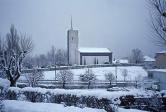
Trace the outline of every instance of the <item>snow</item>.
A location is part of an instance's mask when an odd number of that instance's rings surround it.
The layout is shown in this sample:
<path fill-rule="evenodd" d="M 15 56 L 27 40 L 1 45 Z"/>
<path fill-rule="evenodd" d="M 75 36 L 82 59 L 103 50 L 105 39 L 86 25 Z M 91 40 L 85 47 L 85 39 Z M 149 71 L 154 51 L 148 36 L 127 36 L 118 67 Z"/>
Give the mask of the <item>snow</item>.
<path fill-rule="evenodd" d="M 107 112 L 103 109 L 96 109 L 88 108 L 86 107 L 82 109 L 82 108 L 75 107 L 73 106 L 69 106 L 65 107 L 61 104 L 45 103 L 35 103 L 23 101 L 7 100 L 5 100 L 3 101 L 4 107 L 5 112 Z M 117 108 L 118 112 L 147 112 L 147 111 L 132 109 Z"/>
<path fill-rule="evenodd" d="M 120 81 L 124 80 L 124 77 L 121 75 L 123 70 L 126 69 L 128 70 L 128 77 L 126 79 L 130 81 L 131 80 L 135 80 L 135 77 L 139 76 L 137 75 L 147 76 L 147 72 L 141 67 L 137 66 L 130 66 L 132 67 L 128 66 L 130 67 L 117 67 L 117 76 L 117 80 L 122 80 Z M 96 77 L 98 80 L 105 81 L 105 73 L 112 72 L 115 76 L 115 70 L 116 68 L 114 67 L 102 67 L 98 68 L 91 68 L 93 72 L 98 76 Z M 79 80 L 79 76 L 80 74 L 84 74 L 87 69 L 88 68 L 84 68 L 82 69 L 71 69 L 71 70 L 74 74 L 74 80 Z M 44 72 L 45 80 L 54 80 L 55 78 L 55 71 L 46 71 L 48 72 Z M 59 71 L 60 70 L 57 70 L 57 74 Z"/>
<path fill-rule="evenodd" d="M 118 108 L 118 112 L 147 112 L 149 111 L 138 110 L 134 109 L 130 109 Z"/>
<path fill-rule="evenodd" d="M 46 93 L 48 89 L 38 87 L 34 88 L 30 87 L 24 87 L 26 88 L 22 88 L 21 91 L 27 91 L 32 92 L 36 92 L 44 94 Z"/>
<path fill-rule="evenodd" d="M 155 60 L 155 59 L 148 56 L 144 56 L 145 61 L 144 59 L 144 61 L 149 62 L 154 62 Z"/>
<path fill-rule="evenodd" d="M 162 52 L 157 52 L 160 53 L 166 53 L 166 51 L 160 51 Z"/>
<path fill-rule="evenodd" d="M 160 91 L 160 93 L 165 95 L 162 97 L 166 97 L 166 90 L 164 90 Z"/>
<path fill-rule="evenodd" d="M 147 71 L 156 72 L 166 72 L 166 69 L 151 69 Z"/>
<path fill-rule="evenodd" d="M 14 92 L 18 94 L 19 93 L 21 89 L 17 87 L 9 87 L 8 89 L 9 91 Z"/>
<path fill-rule="evenodd" d="M 136 97 L 145 96 L 143 97 L 148 97 L 154 94 L 153 93 L 152 91 L 139 90 L 141 89 L 128 88 L 129 91 L 116 91 L 112 92 L 108 91 L 105 89 L 73 89 L 69 90 L 63 89 L 52 89 L 38 88 L 26 87 L 19 90 L 22 90 L 19 92 L 27 91 L 32 92 L 36 92 L 40 93 L 45 94 L 48 92 L 52 94 L 57 94 L 57 95 L 61 94 L 76 95 L 77 97 L 86 96 L 91 96 L 91 97 L 93 96 L 98 99 L 106 98 L 107 99 L 114 101 L 115 98 L 119 98 L 119 97 L 128 95 L 132 95 Z M 114 103 L 118 104 L 121 102 L 115 102 Z"/>
<path fill-rule="evenodd" d="M 68 107 L 65 107 L 61 104 L 45 103 L 35 103 L 23 101 L 8 100 L 4 100 L 3 102 L 4 104 L 5 112 L 107 112 L 103 109 L 96 109 L 88 108 L 86 107 L 82 109 L 77 107 L 72 106 Z"/>
<path fill-rule="evenodd" d="M 2 90 L 3 92 L 8 89 L 9 86 L 10 88 L 10 81 L 9 80 L 0 78 L 0 87 L 2 87 Z M 1 89 L 0 92 L 1 94 Z"/>
<path fill-rule="evenodd" d="M 82 48 L 78 48 L 78 52 L 79 51 L 82 53 L 110 53 L 112 52 L 108 49 L 110 48 L 92 48 L 80 47 Z"/>
<path fill-rule="evenodd" d="M 129 63 L 127 59 L 120 59 L 116 61 L 118 62 L 116 63 L 124 64 L 128 64 Z"/>

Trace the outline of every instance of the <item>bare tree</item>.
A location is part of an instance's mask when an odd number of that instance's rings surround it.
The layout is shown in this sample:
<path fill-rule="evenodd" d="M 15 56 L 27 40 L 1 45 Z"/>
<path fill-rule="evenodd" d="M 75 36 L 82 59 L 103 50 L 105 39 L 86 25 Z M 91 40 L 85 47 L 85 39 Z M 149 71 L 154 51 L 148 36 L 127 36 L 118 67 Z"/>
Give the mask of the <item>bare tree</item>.
<path fill-rule="evenodd" d="M 34 47 L 33 41 L 32 41 L 31 37 L 27 37 L 25 34 L 21 34 L 20 37 L 20 43 L 21 51 L 27 51 L 27 53 L 33 52 L 32 51 Z"/>
<path fill-rule="evenodd" d="M 7 33 L 6 38 L 6 44 L 7 44 L 3 51 L 2 52 L 0 58 L 1 56 L 1 64 L 3 68 L 4 73 L 5 72 L 8 79 L 11 83 L 10 86 L 15 86 L 16 82 L 20 76 L 21 72 L 22 65 L 22 61 L 25 56 L 28 52 L 29 51 L 22 51 L 22 49 L 20 41 L 20 36 L 17 34 L 17 30 L 15 28 L 13 24 L 10 29 L 10 33 Z M 23 43 L 25 44 L 24 46 L 28 45 L 28 40 L 27 43 Z M 30 39 L 29 41 L 31 41 Z M 30 45 L 29 47 L 31 47 Z M 28 48 L 27 46 L 26 48 Z"/>
<path fill-rule="evenodd" d="M 152 34 L 153 34 L 151 37 L 154 43 L 157 45 L 165 48 L 166 46 L 166 0 L 149 0 L 149 2 L 152 8 L 151 13 L 151 22 L 150 26 L 152 30 Z"/>
<path fill-rule="evenodd" d="M 11 83 L 10 86 L 15 86 L 16 82 L 20 76 L 21 72 L 21 67 L 22 61 L 25 56 L 26 51 L 22 52 L 19 52 L 21 53 L 17 56 L 13 50 L 13 56 L 10 52 L 10 56 L 9 58 L 6 51 L 4 52 L 3 53 L 3 59 L 1 61 L 2 66 L 6 74 L 8 79 Z M 7 60 L 11 59 L 10 60 L 10 61 Z"/>
<path fill-rule="evenodd" d="M 33 68 L 35 64 L 34 59 L 32 56 L 28 55 L 27 54 L 22 63 L 22 68 L 25 69 L 32 69 Z"/>
<path fill-rule="evenodd" d="M 67 51 L 60 49 L 58 49 L 56 53 L 56 62 L 58 65 L 62 65 L 67 64 Z"/>
<path fill-rule="evenodd" d="M 74 75 L 72 71 L 68 70 L 61 70 L 57 75 L 57 80 L 61 82 L 62 83 L 62 87 L 65 88 L 65 84 L 68 83 L 72 82 L 73 80 Z"/>
<path fill-rule="evenodd" d="M 48 61 L 46 55 L 45 54 L 41 54 L 40 56 L 39 54 L 39 60 L 41 67 L 42 68 L 46 68 L 47 64 L 48 66 Z"/>
<path fill-rule="evenodd" d="M 47 56 L 49 63 L 51 66 L 55 66 L 56 62 L 56 49 L 53 45 L 51 49 L 48 53 L 47 51 Z"/>
<path fill-rule="evenodd" d="M 128 77 L 128 70 L 127 69 L 123 69 L 122 74 L 121 74 L 124 78 L 124 83 L 126 80 L 127 75 Z"/>
<path fill-rule="evenodd" d="M 142 63 L 143 63 L 144 59 L 142 51 L 138 49 L 133 49 L 131 54 L 129 58 L 129 62 L 132 63 L 137 63 L 135 64 Z"/>
<path fill-rule="evenodd" d="M 41 66 L 39 56 L 36 55 L 34 58 L 35 64 L 38 68 Z"/>
<path fill-rule="evenodd" d="M 137 74 L 139 75 L 135 77 L 136 85 L 136 87 L 141 87 L 139 88 L 145 89 L 146 87 L 146 84 L 145 86 L 144 81 L 145 81 L 144 77 L 140 74 Z M 150 85 L 147 85 L 148 86 L 150 86 L 155 82 L 152 81 L 148 84 Z"/>
<path fill-rule="evenodd" d="M 92 69 L 87 68 L 89 69 L 85 71 L 85 73 L 80 75 L 80 77 L 79 77 L 81 81 L 89 83 L 88 84 L 88 89 L 89 89 L 91 84 L 94 83 L 96 83 L 94 82 L 98 79 L 96 79 L 96 75 L 93 73 Z"/>
<path fill-rule="evenodd" d="M 105 75 L 105 80 L 110 82 L 110 87 L 112 87 L 112 83 L 115 79 L 115 77 L 113 73 L 111 72 L 107 73 Z"/>
<path fill-rule="evenodd" d="M 19 45 L 20 41 L 20 39 L 16 29 L 12 23 L 10 30 L 9 34 L 8 32 L 6 36 L 7 49 L 6 49 L 9 56 L 10 58 L 10 55 L 14 54 L 11 52 L 14 51 L 17 56 L 21 51 L 21 49 Z"/>
<path fill-rule="evenodd" d="M 44 77 L 43 72 L 36 69 L 34 69 L 32 73 L 28 73 L 23 75 L 26 77 L 26 81 L 27 80 L 30 87 L 35 87 L 38 83 L 39 80 L 44 79 Z"/>

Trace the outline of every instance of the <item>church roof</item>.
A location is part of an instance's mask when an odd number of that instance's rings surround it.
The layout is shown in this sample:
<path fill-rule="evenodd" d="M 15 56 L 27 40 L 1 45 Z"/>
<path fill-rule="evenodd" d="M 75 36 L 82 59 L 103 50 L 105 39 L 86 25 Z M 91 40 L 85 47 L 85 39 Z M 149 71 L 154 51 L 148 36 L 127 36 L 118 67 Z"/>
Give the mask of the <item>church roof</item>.
<path fill-rule="evenodd" d="M 78 51 L 82 53 L 110 53 L 112 52 L 108 49 L 110 48 L 91 48 L 85 47 L 82 47 L 78 48 Z"/>

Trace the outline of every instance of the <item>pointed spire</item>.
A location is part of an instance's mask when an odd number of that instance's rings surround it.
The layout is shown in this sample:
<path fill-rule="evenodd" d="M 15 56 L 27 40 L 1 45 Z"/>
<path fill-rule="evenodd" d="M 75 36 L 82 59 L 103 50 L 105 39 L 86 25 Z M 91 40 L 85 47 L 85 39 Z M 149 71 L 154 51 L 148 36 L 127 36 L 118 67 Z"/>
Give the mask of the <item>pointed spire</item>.
<path fill-rule="evenodd" d="M 71 17 L 71 30 L 73 30 L 72 23 L 72 14 Z"/>

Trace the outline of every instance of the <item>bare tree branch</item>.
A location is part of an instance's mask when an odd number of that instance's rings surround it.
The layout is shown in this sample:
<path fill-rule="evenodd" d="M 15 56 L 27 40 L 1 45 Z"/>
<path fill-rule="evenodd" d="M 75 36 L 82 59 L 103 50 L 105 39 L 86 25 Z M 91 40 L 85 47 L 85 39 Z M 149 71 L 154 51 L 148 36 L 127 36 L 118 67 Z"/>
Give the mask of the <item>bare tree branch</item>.
<path fill-rule="evenodd" d="M 151 24 L 150 26 L 152 30 L 152 34 L 151 38 L 153 42 L 157 45 L 161 47 L 164 47 L 165 49 L 166 45 L 166 0 L 149 0 L 150 5 L 152 6 L 153 10 L 151 10 Z"/>

